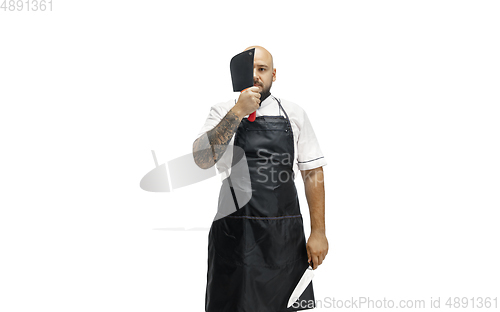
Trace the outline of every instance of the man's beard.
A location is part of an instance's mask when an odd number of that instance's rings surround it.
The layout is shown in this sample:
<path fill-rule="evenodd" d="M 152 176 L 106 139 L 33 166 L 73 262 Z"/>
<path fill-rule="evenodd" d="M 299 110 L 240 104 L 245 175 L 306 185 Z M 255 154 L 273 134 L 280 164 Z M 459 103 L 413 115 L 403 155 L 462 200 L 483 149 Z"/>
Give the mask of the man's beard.
<path fill-rule="evenodd" d="M 270 94 L 270 90 L 272 86 L 272 81 L 271 83 L 267 89 L 263 89 L 263 90 L 264 91 L 260 92 L 261 96 L 259 105 L 268 97 L 269 97 L 271 93 Z"/>

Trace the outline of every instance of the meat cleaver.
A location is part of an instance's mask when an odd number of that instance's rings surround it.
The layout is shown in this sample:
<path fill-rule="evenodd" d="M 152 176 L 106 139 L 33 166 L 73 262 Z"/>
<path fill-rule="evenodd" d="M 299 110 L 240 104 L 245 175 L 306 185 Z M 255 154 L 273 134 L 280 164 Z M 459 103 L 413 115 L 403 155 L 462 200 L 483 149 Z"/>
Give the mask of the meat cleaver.
<path fill-rule="evenodd" d="M 241 92 L 248 88 L 252 87 L 254 83 L 253 70 L 254 72 L 254 61 L 255 47 L 235 55 L 231 60 L 230 65 L 230 69 L 233 87 L 233 92 Z M 253 122 L 256 116 L 256 112 L 252 112 L 248 118 L 249 121 Z"/>

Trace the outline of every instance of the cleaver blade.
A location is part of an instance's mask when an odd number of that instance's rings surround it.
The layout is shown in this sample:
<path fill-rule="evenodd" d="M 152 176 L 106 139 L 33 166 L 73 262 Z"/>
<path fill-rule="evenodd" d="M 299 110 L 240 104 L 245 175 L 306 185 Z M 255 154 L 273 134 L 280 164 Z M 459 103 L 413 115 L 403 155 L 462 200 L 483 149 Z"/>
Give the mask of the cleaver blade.
<path fill-rule="evenodd" d="M 230 69 L 232 81 L 233 89 L 234 92 L 240 92 L 247 88 L 252 87 L 254 82 L 253 74 L 254 68 L 254 60 L 255 48 L 252 48 L 236 55 L 231 59 L 230 64 Z"/>

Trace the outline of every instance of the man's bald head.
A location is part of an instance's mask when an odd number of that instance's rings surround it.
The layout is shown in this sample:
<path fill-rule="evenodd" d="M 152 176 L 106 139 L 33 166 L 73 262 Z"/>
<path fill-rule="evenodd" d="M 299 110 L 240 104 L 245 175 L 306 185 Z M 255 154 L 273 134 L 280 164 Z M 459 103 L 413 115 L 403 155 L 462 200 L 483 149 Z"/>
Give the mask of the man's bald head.
<path fill-rule="evenodd" d="M 254 86 L 258 86 L 260 89 L 261 98 L 261 102 L 270 96 L 270 91 L 272 84 L 276 79 L 276 69 L 274 68 L 272 55 L 264 48 L 260 46 L 250 46 L 243 51 L 246 51 L 250 49 L 255 48 L 254 59 Z"/>
<path fill-rule="evenodd" d="M 272 70 L 274 67 L 273 62 L 273 58 L 270 52 L 263 47 L 259 46 L 249 46 L 251 47 L 247 47 L 244 51 L 246 51 L 250 49 L 255 48 L 255 57 L 261 59 L 267 63 L 268 63 Z"/>

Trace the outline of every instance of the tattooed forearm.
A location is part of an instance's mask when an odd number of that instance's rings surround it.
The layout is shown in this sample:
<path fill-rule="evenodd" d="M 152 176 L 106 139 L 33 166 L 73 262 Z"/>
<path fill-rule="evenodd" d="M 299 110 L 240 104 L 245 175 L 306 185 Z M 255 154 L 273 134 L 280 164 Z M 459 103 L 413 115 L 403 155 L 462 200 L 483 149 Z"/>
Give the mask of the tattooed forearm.
<path fill-rule="evenodd" d="M 230 110 L 217 126 L 213 129 L 207 132 L 207 134 L 210 144 L 212 147 L 214 156 L 213 157 L 216 163 L 222 156 L 226 150 L 229 142 L 233 136 L 237 129 L 240 123 L 241 118 L 231 110 Z"/>
<path fill-rule="evenodd" d="M 195 162 L 200 168 L 205 169 L 212 167 L 222 156 L 226 150 L 229 142 L 239 126 L 241 119 L 233 110 L 230 110 L 217 126 L 200 137 L 193 144 L 193 154 Z"/>
<path fill-rule="evenodd" d="M 193 143 L 193 155 L 195 163 L 202 169 L 206 169 L 211 167 L 215 164 L 212 149 L 209 143 L 207 132 L 200 137 Z"/>

